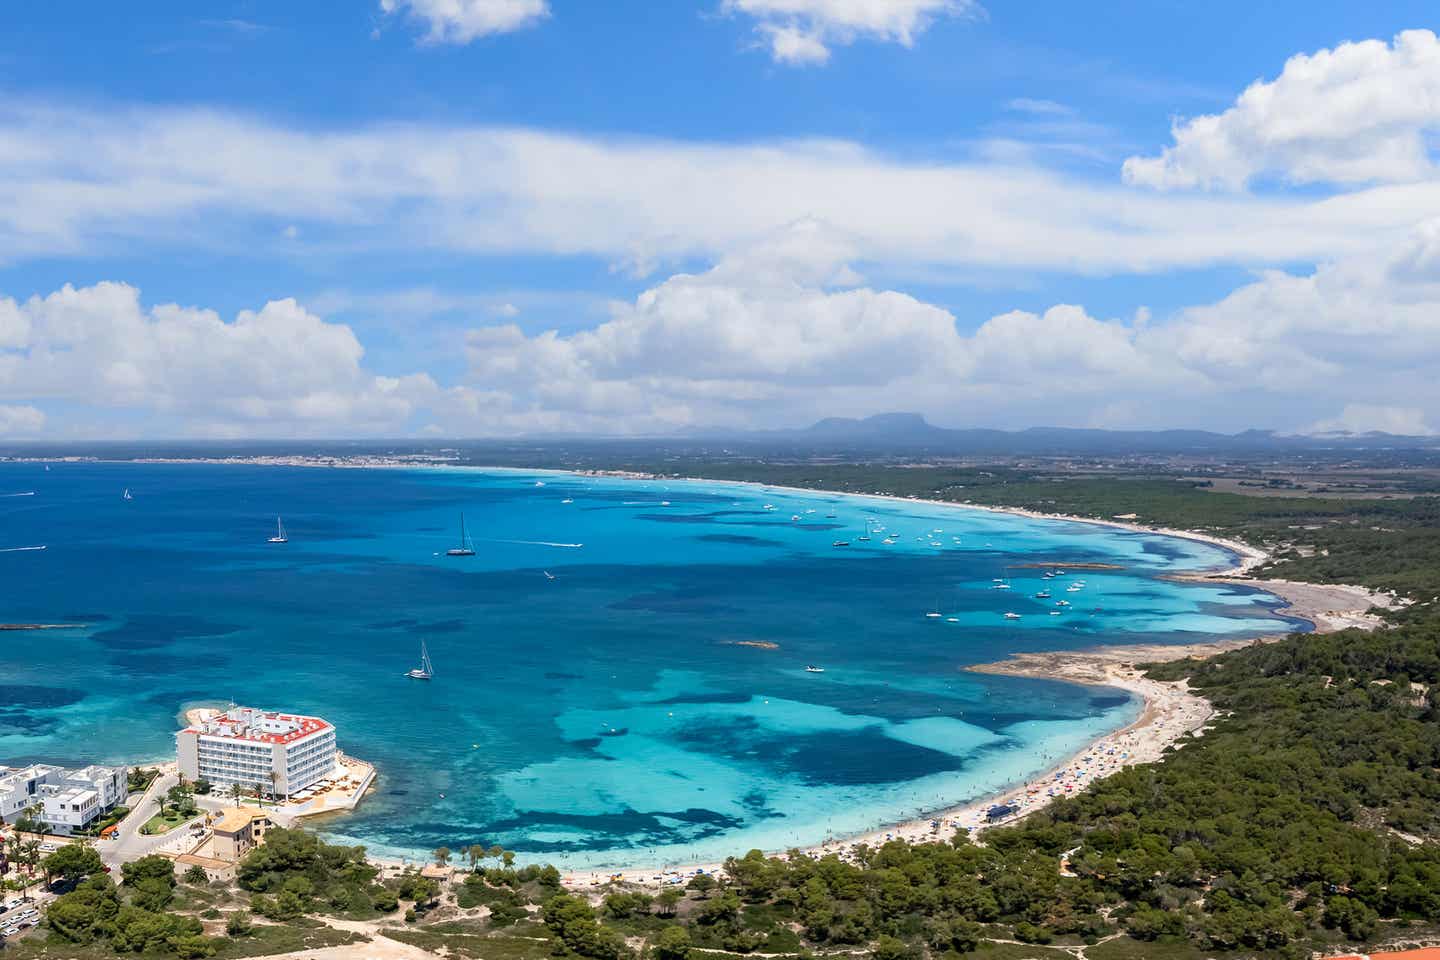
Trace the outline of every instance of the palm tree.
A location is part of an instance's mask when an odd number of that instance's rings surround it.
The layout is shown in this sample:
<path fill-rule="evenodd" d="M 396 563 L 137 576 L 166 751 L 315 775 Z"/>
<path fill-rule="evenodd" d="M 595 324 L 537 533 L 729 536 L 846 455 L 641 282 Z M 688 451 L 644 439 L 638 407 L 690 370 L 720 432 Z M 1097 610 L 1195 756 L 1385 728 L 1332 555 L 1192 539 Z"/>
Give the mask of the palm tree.
<path fill-rule="evenodd" d="M 241 805 L 240 801 L 244 791 L 242 785 L 237 781 L 230 786 L 228 793 L 234 799 L 236 807 L 239 808 Z"/>
<path fill-rule="evenodd" d="M 34 867 L 40 862 L 40 841 L 32 838 L 23 842 L 21 846 L 21 852 L 22 856 L 20 862 L 26 866 L 26 875 L 25 884 L 22 893 L 22 899 L 29 900 L 29 888 L 33 885 L 34 873 Z"/>
<path fill-rule="evenodd" d="M 268 773 L 268 778 L 270 786 L 270 791 L 272 802 L 278 802 L 277 786 L 279 779 L 279 775 L 276 771 L 272 770 Z"/>

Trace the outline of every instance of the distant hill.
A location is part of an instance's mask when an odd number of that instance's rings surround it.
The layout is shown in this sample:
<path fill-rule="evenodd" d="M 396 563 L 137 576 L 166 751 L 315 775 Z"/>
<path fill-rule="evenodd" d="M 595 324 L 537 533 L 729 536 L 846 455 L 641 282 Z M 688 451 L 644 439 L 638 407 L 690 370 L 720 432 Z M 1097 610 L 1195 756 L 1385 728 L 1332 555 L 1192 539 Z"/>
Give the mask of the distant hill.
<path fill-rule="evenodd" d="M 1249 430 L 1232 435 L 1200 430 L 1166 430 L 1148 431 L 1047 427 L 1037 427 L 1016 431 L 983 428 L 955 429 L 936 427 L 918 413 L 894 412 L 862 418 L 825 418 L 806 428 L 703 435 L 708 438 L 809 449 L 841 449 L 909 451 L 937 454 L 1005 454 L 1009 455 L 1207 453 L 1324 450 L 1341 448 L 1372 449 L 1387 447 L 1412 449 L 1440 447 L 1440 439 L 1429 437 L 1407 437 L 1374 432 L 1361 434 L 1287 435 L 1264 430 Z"/>

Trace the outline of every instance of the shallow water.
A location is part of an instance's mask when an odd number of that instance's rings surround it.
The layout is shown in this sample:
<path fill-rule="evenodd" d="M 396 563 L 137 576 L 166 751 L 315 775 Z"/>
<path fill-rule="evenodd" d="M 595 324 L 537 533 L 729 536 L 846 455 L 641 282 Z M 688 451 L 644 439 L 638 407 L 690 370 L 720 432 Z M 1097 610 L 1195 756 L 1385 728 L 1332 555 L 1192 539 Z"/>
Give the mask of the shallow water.
<path fill-rule="evenodd" d="M 336 723 L 343 748 L 380 766 L 382 785 L 358 814 L 327 822 L 326 831 L 392 854 L 494 842 L 568 866 L 679 862 L 820 841 L 972 798 L 1020 781 L 1138 714 L 1138 704 L 1121 691 L 965 673 L 959 668 L 1014 653 L 1115 643 L 1188 642 L 1301 627 L 1273 613 L 1280 601 L 1250 588 L 1168 582 L 1159 575 L 1228 565 L 1234 558 L 1209 544 L 1101 527 L 926 505 L 708 483 L 666 483 L 545 474 L 448 470 L 338 470 L 210 465 L 0 464 L 0 494 L 35 490 L 35 497 L 0 497 L 0 548 L 47 544 L 48 550 L 0 553 L 0 622 L 83 622 L 71 630 L 0 633 L 0 760 L 133 761 L 172 754 L 176 714 L 187 705 L 229 701 L 318 714 Z M 1118 563 L 1126 569 L 1072 571 L 1051 581 L 1019 563 Z M 403 678 L 427 640 L 437 674 L 429 684 Z M 463 509 L 478 556 L 448 559 Z M 276 514 L 283 513 L 290 543 L 270 546 Z M 866 518 L 886 528 L 862 542 Z"/>

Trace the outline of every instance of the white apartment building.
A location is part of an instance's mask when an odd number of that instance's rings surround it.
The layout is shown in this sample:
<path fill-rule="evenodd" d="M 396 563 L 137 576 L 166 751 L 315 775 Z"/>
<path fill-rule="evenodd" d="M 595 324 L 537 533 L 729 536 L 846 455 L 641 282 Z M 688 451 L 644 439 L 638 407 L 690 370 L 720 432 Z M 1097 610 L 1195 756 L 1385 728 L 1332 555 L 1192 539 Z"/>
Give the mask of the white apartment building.
<path fill-rule="evenodd" d="M 25 817 L 38 807 L 38 819 L 50 832 L 68 834 L 86 826 L 124 801 L 127 795 L 128 768 L 93 765 L 71 771 L 49 764 L 34 764 L 24 768 L 0 768 L 0 819 L 12 823 Z"/>
<path fill-rule="evenodd" d="M 177 733 L 177 751 L 180 773 L 191 781 L 203 779 L 220 788 L 236 784 L 288 797 L 335 773 L 338 757 L 334 727 L 322 718 L 262 711 L 246 707 L 233 707 L 226 712 L 191 726 Z"/>
<path fill-rule="evenodd" d="M 25 816 L 27 810 L 42 803 L 40 789 L 44 784 L 57 782 L 63 771 L 60 767 L 47 764 L 33 764 L 23 768 L 0 767 L 0 822 L 13 823 Z"/>

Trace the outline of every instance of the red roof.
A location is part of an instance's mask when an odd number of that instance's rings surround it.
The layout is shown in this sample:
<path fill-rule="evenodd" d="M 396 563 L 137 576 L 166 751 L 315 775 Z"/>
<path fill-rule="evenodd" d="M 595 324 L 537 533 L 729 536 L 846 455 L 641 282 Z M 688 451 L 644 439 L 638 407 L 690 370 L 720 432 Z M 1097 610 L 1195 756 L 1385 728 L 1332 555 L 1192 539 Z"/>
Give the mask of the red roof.
<path fill-rule="evenodd" d="M 275 713 L 262 714 L 264 719 L 275 720 L 296 724 L 295 729 L 285 733 L 266 733 L 250 732 L 248 727 L 242 727 L 242 721 L 225 714 L 215 718 L 210 722 L 223 728 L 221 733 L 212 734 L 202 729 L 189 727 L 183 732 L 204 735 L 222 736 L 228 739 L 232 739 L 277 744 L 287 744 L 315 733 L 331 728 L 329 723 L 319 718 Z"/>

